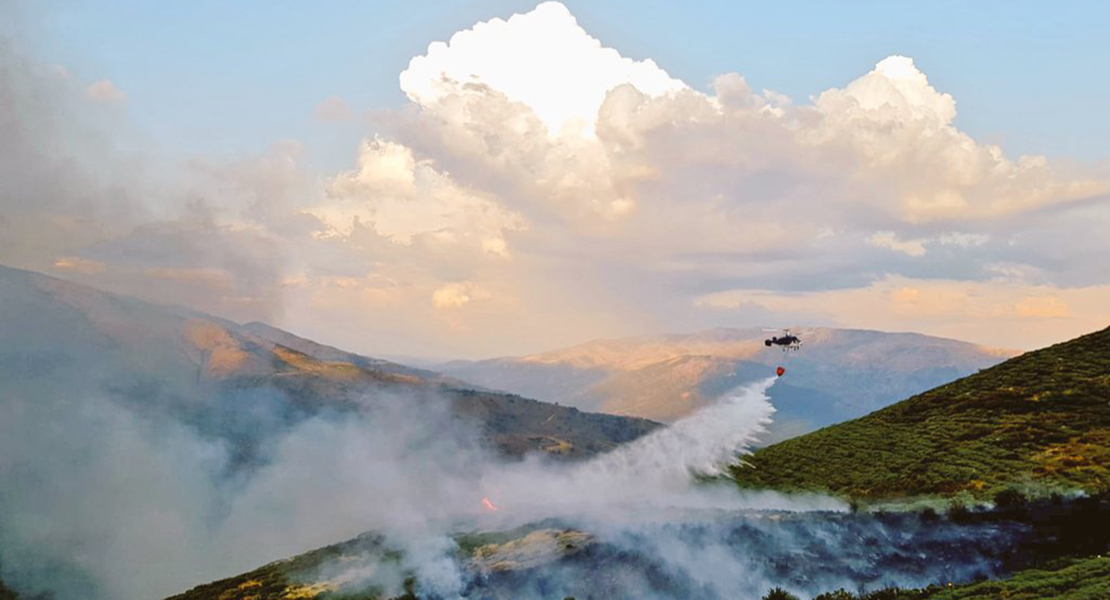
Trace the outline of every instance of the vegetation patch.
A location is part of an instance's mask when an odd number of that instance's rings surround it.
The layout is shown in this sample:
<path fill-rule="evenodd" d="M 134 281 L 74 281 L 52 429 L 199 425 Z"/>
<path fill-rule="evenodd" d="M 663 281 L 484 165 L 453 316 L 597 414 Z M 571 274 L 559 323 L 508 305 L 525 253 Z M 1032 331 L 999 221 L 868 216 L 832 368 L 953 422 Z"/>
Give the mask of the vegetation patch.
<path fill-rule="evenodd" d="M 186 592 L 171 597 L 166 600 L 284 600 L 307 599 L 330 600 L 385 600 L 386 596 L 383 588 L 370 584 L 360 583 L 355 591 L 348 591 L 341 583 L 329 583 L 324 569 L 329 565 L 342 564 L 346 558 L 358 557 L 383 563 L 399 564 L 400 553 L 385 546 L 380 536 L 365 534 L 352 540 L 318 549 L 286 560 L 277 561 L 238 576 L 198 586 Z M 406 594 L 399 598 L 407 598 L 412 592 L 413 583 L 406 582 Z"/>
<path fill-rule="evenodd" d="M 811 600 L 1050 600 L 1104 600 L 1110 597 L 1110 557 L 1097 556 L 1084 559 L 1073 559 L 1058 562 L 1048 567 L 1024 570 L 1007 579 L 960 585 L 935 585 L 920 589 L 885 588 L 878 590 L 853 592 L 841 589 L 816 596 Z M 762 600 L 801 600 L 797 596 L 775 587 L 764 596 Z"/>

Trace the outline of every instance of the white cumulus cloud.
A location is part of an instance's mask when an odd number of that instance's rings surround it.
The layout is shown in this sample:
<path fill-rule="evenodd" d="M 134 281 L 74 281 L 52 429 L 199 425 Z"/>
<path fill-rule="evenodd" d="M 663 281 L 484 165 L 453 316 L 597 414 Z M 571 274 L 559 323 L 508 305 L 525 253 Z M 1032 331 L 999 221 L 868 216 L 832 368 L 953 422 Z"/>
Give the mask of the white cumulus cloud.
<path fill-rule="evenodd" d="M 501 93 L 511 101 L 522 103 L 532 110 L 554 135 L 567 128 L 591 133 L 599 108 L 609 91 L 622 84 L 631 84 L 643 93 L 654 97 L 685 88 L 685 84 L 672 78 L 651 60 L 637 61 L 622 56 L 614 49 L 605 47 L 585 31 L 566 7 L 559 2 L 544 2 L 528 13 L 514 15 L 507 20 L 494 19 L 457 33 L 447 43 L 437 42 L 430 45 L 426 54 L 414 58 L 400 77 L 401 89 L 414 101 L 422 105 L 434 104 L 452 95 L 481 93 L 488 88 Z"/>
<path fill-rule="evenodd" d="M 508 245 L 504 237 L 505 232 L 526 229 L 526 223 L 522 217 L 504 208 L 487 195 L 459 186 L 448 173 L 438 170 L 430 160 L 417 160 L 410 147 L 376 138 L 362 142 L 355 170 L 339 174 L 330 182 L 328 202 L 306 211 L 324 224 L 323 237 L 349 236 L 362 227 L 371 228 L 378 234 L 398 244 L 409 245 L 418 237 L 427 238 L 447 247 L 462 245 L 477 248 L 487 255 L 508 256 Z"/>

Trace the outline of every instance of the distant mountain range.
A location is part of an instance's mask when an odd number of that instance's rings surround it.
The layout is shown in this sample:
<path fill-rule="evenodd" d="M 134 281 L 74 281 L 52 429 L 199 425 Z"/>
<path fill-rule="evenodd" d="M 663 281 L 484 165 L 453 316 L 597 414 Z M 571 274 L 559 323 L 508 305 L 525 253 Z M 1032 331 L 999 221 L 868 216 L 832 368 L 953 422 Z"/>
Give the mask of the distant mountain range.
<path fill-rule="evenodd" d="M 454 361 L 434 366 L 437 371 L 490 388 L 570 405 L 585 410 L 635 416 L 671 423 L 739 384 L 773 376 L 776 366 L 786 367 L 786 375 L 770 392 L 777 411 L 768 442 L 773 442 L 862 415 L 906 397 L 988 367 L 1018 353 L 919 334 L 824 328 L 800 328 L 790 330 L 804 341 L 797 352 L 765 347 L 764 341 L 770 334 L 760 328 L 740 329 L 719 328 L 701 332 L 594 341 L 577 346 L 528 356 L 474 361 Z"/>
<path fill-rule="evenodd" d="M 449 402 L 459 418 L 474 421 L 486 440 L 506 454 L 517 456 L 534 450 L 570 457 L 588 456 L 614 447 L 657 427 L 645 419 L 593 414 L 504 393 L 491 392 L 433 372 L 341 351 L 261 323 L 239 324 L 183 308 L 161 306 L 35 273 L 0 266 L 0 399 L 63 399 L 72 403 L 74 395 L 102 394 L 144 415 L 173 415 L 206 436 L 228 440 L 239 462 L 253 461 L 258 446 L 271 434 L 324 411 L 360 410 L 388 394 L 403 395 L 415 402 Z"/>
<path fill-rule="evenodd" d="M 990 497 L 1004 491 L 1110 493 L 1110 328 L 1016 357 L 994 367 L 911 398 L 864 417 L 764 448 L 731 470 L 744 487 L 823 491 L 854 498 L 883 499 L 923 495 Z"/>

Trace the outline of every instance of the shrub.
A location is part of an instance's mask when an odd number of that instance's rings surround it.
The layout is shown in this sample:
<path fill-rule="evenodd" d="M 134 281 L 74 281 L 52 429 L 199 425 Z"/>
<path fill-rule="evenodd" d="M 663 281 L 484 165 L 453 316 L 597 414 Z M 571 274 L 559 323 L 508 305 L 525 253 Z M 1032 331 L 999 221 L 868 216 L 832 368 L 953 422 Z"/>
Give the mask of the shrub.
<path fill-rule="evenodd" d="M 761 599 L 764 600 L 799 600 L 798 597 L 779 587 L 774 587 Z"/>
<path fill-rule="evenodd" d="M 822 594 L 814 597 L 813 600 L 857 600 L 857 596 L 854 594 L 844 589 L 840 589 L 835 591 Z"/>

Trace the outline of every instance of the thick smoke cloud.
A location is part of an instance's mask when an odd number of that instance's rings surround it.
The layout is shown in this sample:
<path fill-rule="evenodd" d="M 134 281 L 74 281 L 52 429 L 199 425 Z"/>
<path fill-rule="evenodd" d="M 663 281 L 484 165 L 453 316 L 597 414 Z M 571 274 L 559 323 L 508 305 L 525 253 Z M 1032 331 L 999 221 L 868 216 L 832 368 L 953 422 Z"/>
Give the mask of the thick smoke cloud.
<path fill-rule="evenodd" d="M 293 434 L 235 504 L 253 507 L 235 535 L 283 548 L 293 544 L 287 533 L 301 540 L 343 533 L 338 521 L 373 524 L 387 545 L 403 552 L 399 562 L 385 559 L 380 551 L 346 554 L 300 578 L 302 584 L 351 593 L 373 587 L 397 595 L 406 576 L 415 576 L 423 596 L 434 598 L 484 597 L 537 599 L 569 595 L 645 599 L 757 597 L 777 584 L 807 595 L 840 587 L 918 586 L 943 581 L 964 581 L 1005 571 L 1002 558 L 1022 538 L 1022 527 L 1010 525 L 956 525 L 909 514 L 882 516 L 847 514 L 845 505 L 825 497 L 786 497 L 772 493 L 742 494 L 729 485 L 695 484 L 694 475 L 712 473 L 760 435 L 771 409 L 764 394 L 770 380 L 729 393 L 699 413 L 611 453 L 579 464 L 552 464 L 538 459 L 509 463 L 485 455 L 459 438 L 446 440 L 409 419 L 416 415 L 388 410 L 392 437 L 367 424 L 312 423 Z M 535 531 L 475 561 L 459 553 L 457 534 L 509 530 L 523 526 Z M 318 462 L 329 458 L 333 469 L 321 471 Z M 277 526 L 263 534 L 255 526 Z M 582 533 L 557 533 L 567 527 Z"/>
<path fill-rule="evenodd" d="M 237 464 L 232 440 L 219 432 L 129 407 L 124 399 L 83 385 L 50 386 L 20 382 L 4 383 L 0 446 L 5 458 L 0 467 L 0 579 L 28 593 L 52 590 L 60 600 L 97 598 L 127 600 L 160 597 L 371 530 L 410 535 L 464 507 L 477 507 L 479 497 L 470 478 L 485 455 L 471 431 L 449 415 L 446 401 L 383 396 L 371 399 L 376 408 L 361 415 L 325 413 L 284 428 L 281 398 L 254 406 L 256 428 L 270 422 L 274 430 L 256 432 L 263 450 L 250 467 Z M 251 399 L 225 397 L 226 403 Z"/>
<path fill-rule="evenodd" d="M 123 92 L 102 81 L 91 84 L 88 98 L 78 77 L 62 68 L 43 65 L 23 55 L 10 39 L 0 36 L 0 264 L 51 272 L 106 288 L 162 302 L 183 304 L 241 320 L 277 317 L 281 306 L 280 280 L 285 258 L 276 237 L 257 228 L 228 220 L 234 214 L 236 195 L 222 190 L 207 177 L 179 168 L 167 168 L 155 157 L 117 152 L 117 138 L 127 138 L 127 125 L 95 103 L 104 99 L 114 102 Z M 0 9 L 14 12 L 20 5 Z M 23 20 L 17 12 L 11 19 Z"/>
<path fill-rule="evenodd" d="M 227 456 L 218 445 L 213 445 L 172 424 L 150 425 L 112 402 L 80 390 L 71 390 L 74 396 L 54 401 L 39 397 L 12 397 L 12 390 L 6 389 L 1 444 L 5 458 L 0 474 L 5 483 L 0 502 L 0 577 L 17 589 L 30 593 L 52 591 L 60 598 L 152 598 L 195 583 L 195 576 L 221 568 L 208 523 L 219 499 L 213 474 L 222 469 Z"/>
<path fill-rule="evenodd" d="M 460 557 L 452 535 L 461 531 L 505 530 L 553 518 L 617 538 L 638 532 L 660 543 L 686 544 L 660 537 L 651 529 L 687 510 L 695 514 L 743 509 L 845 510 L 840 502 L 823 497 L 787 498 L 771 493 L 740 495 L 730 486 L 696 485 L 695 476 L 719 474 L 718 469 L 737 459 L 763 433 L 773 411 L 763 392 L 773 383 L 769 380 L 733 391 L 699 413 L 602 456 L 577 464 L 553 463 L 535 456 L 520 462 L 506 462 L 463 442 L 466 438 L 442 436 L 444 424 L 407 408 L 388 417 L 390 435 L 365 422 L 317 431 L 314 423 L 292 434 L 273 463 L 256 476 L 249 492 L 235 501 L 266 521 L 271 514 L 278 525 L 268 533 L 247 533 L 249 537 L 276 535 L 268 543 L 280 545 L 291 529 L 298 544 L 327 532 L 335 542 L 339 530 L 320 515 L 354 516 L 353 522 L 366 523 L 405 553 L 398 569 L 371 558 L 364 562 L 347 557 L 334 565 L 324 565 L 317 577 L 332 586 L 349 589 L 375 584 L 398 594 L 405 574 L 415 575 L 425 593 L 451 598 L 463 594 L 472 575 Z M 306 490 L 320 490 L 321 498 L 306 499 Z M 333 468 L 321 474 L 319 461 L 329 461 Z M 341 432 L 349 426 L 358 432 L 348 436 Z M 726 558 L 735 568 L 737 556 Z M 335 442 L 345 446 L 336 453 Z"/>
<path fill-rule="evenodd" d="M 515 464 L 486 459 L 469 463 L 468 477 L 446 484 L 426 519 L 408 520 L 409 511 L 397 510 L 400 520 L 381 525 L 388 544 L 405 552 L 399 564 L 382 559 L 381 552 L 347 553 L 303 578 L 302 583 L 347 593 L 373 588 L 399 594 L 404 577 L 415 576 L 423 598 L 489 597 L 536 600 L 567 596 L 646 600 L 759 598 L 771 587 L 782 586 L 804 596 L 839 588 L 872 589 L 889 586 L 915 587 L 950 581 L 968 581 L 1009 572 L 1008 558 L 1029 534 L 1025 527 L 1012 523 L 959 524 L 914 513 L 850 514 L 841 502 L 820 496 L 784 496 L 773 493 L 741 493 L 729 484 L 694 483 L 696 474 L 711 475 L 759 437 L 772 411 L 765 394 L 772 380 L 731 391 L 698 413 L 610 453 L 579 464 L 553 464 L 534 459 Z M 486 546 L 470 555 L 459 552 L 458 535 L 514 530 L 500 546 Z M 466 505 L 484 493 L 482 504 Z"/>

